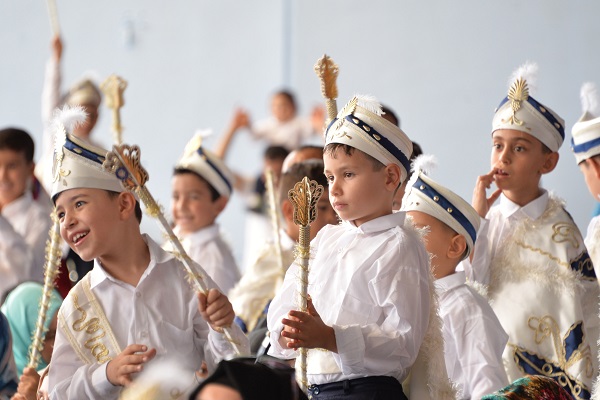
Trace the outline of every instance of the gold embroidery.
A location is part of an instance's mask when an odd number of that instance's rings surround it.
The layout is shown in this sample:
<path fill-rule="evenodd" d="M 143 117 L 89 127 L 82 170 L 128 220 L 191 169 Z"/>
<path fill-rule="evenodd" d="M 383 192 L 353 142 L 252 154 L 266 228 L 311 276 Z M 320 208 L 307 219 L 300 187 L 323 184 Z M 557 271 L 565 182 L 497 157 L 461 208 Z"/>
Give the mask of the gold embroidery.
<path fill-rule="evenodd" d="M 73 304 L 76 310 L 81 313 L 81 317 L 73 322 L 72 329 L 77 332 L 85 331 L 89 336 L 99 332 L 98 335 L 92 337 L 85 341 L 84 345 L 91 353 L 98 362 L 99 363 L 103 363 L 111 360 L 113 358 L 109 356 L 109 351 L 103 343 L 96 343 L 106 335 L 106 331 L 100 322 L 99 318 L 94 317 L 86 321 L 87 317 L 87 312 L 79 306 L 77 294 L 73 293 Z"/>
<path fill-rule="evenodd" d="M 571 268 L 576 271 L 580 272 L 583 276 L 583 278 L 588 280 L 597 281 L 597 278 L 595 277 L 594 268 L 592 261 L 588 253 L 584 251 L 574 259 L 571 262 Z M 584 272 L 584 271 L 593 273 L 593 276 L 588 277 Z"/>
<path fill-rule="evenodd" d="M 519 78 L 512 84 L 510 88 L 508 93 L 508 97 L 510 101 L 512 110 L 512 114 L 508 121 L 509 123 L 519 125 L 519 126 L 523 125 L 523 121 L 518 120 L 516 116 L 516 112 L 521 108 L 521 103 L 527 100 L 529 96 L 528 86 L 526 81 L 522 78 Z"/>
<path fill-rule="evenodd" d="M 572 224 L 565 222 L 559 222 L 552 225 L 553 232 L 552 239 L 555 243 L 559 243 L 568 242 L 574 247 L 578 249 L 579 247 L 579 243 L 576 237 L 577 228 Z"/>
<path fill-rule="evenodd" d="M 547 257 L 558 264 L 564 267 L 569 268 L 571 266 L 567 263 L 547 252 L 541 249 L 530 246 L 519 240 L 515 240 L 515 243 L 519 246 L 524 248 L 525 249 L 529 250 Z"/>

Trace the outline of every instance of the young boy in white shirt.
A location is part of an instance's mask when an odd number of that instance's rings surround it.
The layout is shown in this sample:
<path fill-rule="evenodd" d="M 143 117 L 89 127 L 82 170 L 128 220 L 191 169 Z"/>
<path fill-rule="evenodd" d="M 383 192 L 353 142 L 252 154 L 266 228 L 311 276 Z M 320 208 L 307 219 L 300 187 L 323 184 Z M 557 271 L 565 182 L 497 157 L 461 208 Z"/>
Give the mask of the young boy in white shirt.
<path fill-rule="evenodd" d="M 214 288 L 206 294 L 196 293 L 186 279 L 187 273 L 174 255 L 166 252 L 148 236 L 140 233 L 141 210 L 133 194 L 125 190 L 114 174 L 105 171 L 102 166 L 107 151 L 92 146 L 66 133 L 60 122 L 56 128 L 64 139 L 57 145 L 54 172 L 55 181 L 51 193 L 60 222 L 61 237 L 85 260 L 95 260 L 94 268 L 72 289 L 59 310 L 58 327 L 49 379 L 49 390 L 51 399 L 118 398 L 123 386 L 129 385 L 145 364 L 169 357 L 176 360 L 189 374 L 189 387 L 176 387 L 173 392 L 184 393 L 195 385 L 195 373 L 205 360 L 210 372 L 220 359 L 233 354 L 233 348 L 221 329 L 230 326 L 233 338 L 244 353 L 248 351 L 247 341 L 240 329 L 233 325 L 234 313 L 228 298 Z M 209 287 L 216 287 L 210 277 L 205 276 Z"/>
<path fill-rule="evenodd" d="M 426 229 L 426 247 L 431 256 L 431 270 L 436 280 L 435 286 L 439 301 L 440 315 L 443 321 L 444 350 L 447 373 L 450 379 L 458 385 L 460 399 L 478 399 L 507 385 L 508 381 L 503 365 L 502 356 L 508 338 L 487 300 L 467 285 L 464 271 L 455 271 L 458 264 L 472 252 L 480 222 L 480 218 L 476 211 L 463 199 L 424 174 L 419 168 L 415 169 L 416 179 L 411 179 L 402 207 L 417 228 Z M 426 158 L 418 158 L 413 165 L 417 165 Z"/>
<path fill-rule="evenodd" d="M 175 226 L 174 231 L 181 239 L 182 245 L 192 260 L 198 262 L 217 284 L 223 293 L 228 293 L 240 279 L 240 273 L 231 249 L 222 236 L 219 226 L 216 222 L 217 218 L 226 207 L 232 192 L 233 175 L 221 159 L 216 156 L 209 150 L 202 146 L 202 139 L 201 135 L 196 135 L 186 146 L 185 153 L 175 166 L 172 181 L 172 192 L 171 209 Z"/>
<path fill-rule="evenodd" d="M 34 201 L 28 186 L 32 179 L 34 167 L 34 141 L 26 131 L 14 128 L 0 129 L 0 287 L 0 296 L 6 291 L 21 282 L 28 280 L 43 282 L 43 269 L 45 258 L 45 248 L 47 237 L 51 224 L 50 216 L 51 204 L 42 202 Z"/>
<path fill-rule="evenodd" d="M 581 234 L 561 201 L 540 187 L 541 176 L 555 169 L 559 158 L 558 151 L 564 140 L 564 122 L 556 113 L 529 95 L 529 82 L 533 81 L 537 65 L 527 64 L 514 73 L 507 97 L 502 101 L 493 118 L 491 171 L 479 177 L 473 194 L 473 206 L 484 219 L 475 246 L 472 265 L 464 264 L 468 278 L 487 286 L 490 303 L 510 339 L 503 356 L 509 382 L 528 374 L 550 376 L 576 398 L 587 399 L 590 395 L 591 384 L 597 370 L 598 306 L 599 285 Z M 488 199 L 485 191 L 494 182 L 498 188 Z M 499 196 L 501 204 L 490 207 Z"/>
<path fill-rule="evenodd" d="M 271 349 L 269 354 L 286 359 L 294 358 L 299 347 L 309 348 L 307 368 L 310 395 L 315 399 L 328 399 L 342 397 L 349 399 L 406 399 L 400 383 L 406 378 L 416 358 L 428 326 L 430 301 L 428 255 L 417 232 L 404 226 L 405 213 L 392 214 L 392 198 L 407 175 L 412 144 L 401 130 L 381 117 L 381 106 L 372 99 L 355 96 L 343 109 L 327 130 L 324 157 L 325 174 L 329 183 L 330 202 L 343 222 L 339 225 L 326 225 L 312 242 L 308 290 L 311 299 L 308 313 L 295 311 L 294 288 L 299 266 L 294 264 L 288 270 L 282 287 L 270 306 L 268 315 Z"/>

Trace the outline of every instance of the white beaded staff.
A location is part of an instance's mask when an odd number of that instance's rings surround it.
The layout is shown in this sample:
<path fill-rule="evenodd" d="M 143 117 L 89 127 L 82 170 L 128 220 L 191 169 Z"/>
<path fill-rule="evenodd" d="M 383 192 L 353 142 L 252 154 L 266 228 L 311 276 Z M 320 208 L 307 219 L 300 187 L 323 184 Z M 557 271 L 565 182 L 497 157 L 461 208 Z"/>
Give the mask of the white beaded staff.
<path fill-rule="evenodd" d="M 46 2 L 47 6 L 48 14 L 52 31 L 55 36 L 61 35 L 60 34 L 60 25 L 59 25 L 57 9 L 56 2 L 55 0 L 47 0 Z"/>
<path fill-rule="evenodd" d="M 46 247 L 46 260 L 44 268 L 44 284 L 38 312 L 38 316 L 29 351 L 27 367 L 37 369 L 40 360 L 41 352 L 43 349 L 46 332 L 45 323 L 48 317 L 47 315 L 50 301 L 54 287 L 54 282 L 58 274 L 62 255 L 61 247 L 60 228 L 60 224 L 55 212 L 53 210 L 51 216 L 53 223 L 49 231 L 49 238 Z"/>
<path fill-rule="evenodd" d="M 266 189 L 269 207 L 269 214 L 274 235 L 274 241 L 278 266 L 281 273 L 277 283 L 277 288 L 280 287 L 286 272 L 283 259 L 283 254 L 281 245 L 280 228 L 280 210 L 278 206 L 277 196 L 275 192 L 274 177 L 273 171 L 269 167 L 265 174 L 265 179 Z"/>
<path fill-rule="evenodd" d="M 302 181 L 296 183 L 294 187 L 288 192 L 288 196 L 294 207 L 294 223 L 299 226 L 299 238 L 295 249 L 296 261 L 299 267 L 299 275 L 297 276 L 296 299 L 298 310 L 304 312 L 308 312 L 307 304 L 308 291 L 308 283 L 310 252 L 310 225 L 315 219 L 317 215 L 316 205 L 323 192 L 323 187 L 313 180 L 309 181 L 308 177 L 304 177 Z M 307 372 L 306 368 L 307 362 L 307 353 L 308 349 L 301 347 L 296 372 L 296 379 L 301 389 L 306 393 L 308 387 Z"/>
<path fill-rule="evenodd" d="M 174 233 L 162 212 L 161 208 L 148 190 L 145 185 L 149 178 L 148 172 L 144 169 L 140 162 L 141 155 L 139 147 L 135 145 L 131 146 L 124 144 L 120 145 L 113 145 L 112 151 L 107 153 L 106 158 L 103 164 L 103 168 L 108 171 L 115 174 L 127 190 L 134 192 L 143 203 L 147 214 L 157 220 L 176 250 L 176 255 L 186 269 L 188 276 L 188 281 L 193 285 L 195 289 L 206 294 L 210 288 L 203 277 L 207 274 L 202 267 L 197 264 L 199 271 L 194 271 L 191 259 Z M 239 344 L 233 338 L 231 334 L 230 328 L 223 328 L 223 333 L 237 354 L 241 356 L 241 350 Z"/>

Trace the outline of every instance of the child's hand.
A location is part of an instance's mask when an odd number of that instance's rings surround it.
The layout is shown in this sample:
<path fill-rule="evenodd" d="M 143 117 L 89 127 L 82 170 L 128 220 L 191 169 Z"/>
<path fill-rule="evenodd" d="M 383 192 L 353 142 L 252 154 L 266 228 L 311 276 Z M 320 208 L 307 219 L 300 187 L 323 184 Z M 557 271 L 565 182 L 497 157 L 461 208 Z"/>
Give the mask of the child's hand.
<path fill-rule="evenodd" d="M 20 378 L 17 391 L 17 395 L 14 396 L 13 399 L 19 399 L 36 400 L 37 396 L 37 389 L 39 385 L 40 376 L 35 369 L 27 367 L 23 371 L 23 373 Z"/>
<path fill-rule="evenodd" d="M 156 349 L 147 350 L 147 346 L 138 344 L 133 344 L 128 346 L 116 357 L 108 363 L 106 370 L 107 379 L 115 386 L 128 386 L 132 381 L 132 374 L 141 372 L 143 368 L 143 364 L 153 359 L 156 354 Z"/>
<path fill-rule="evenodd" d="M 199 311 L 204 319 L 209 323 L 214 330 L 219 331 L 223 328 L 230 327 L 234 321 L 235 313 L 232 306 L 227 297 L 218 290 L 213 288 L 206 294 L 199 292 L 198 294 L 199 306 Z"/>
<path fill-rule="evenodd" d="M 495 168 L 485 175 L 479 176 L 473 193 L 472 204 L 473 208 L 477 211 L 480 216 L 484 219 L 493 204 L 498 198 L 502 192 L 502 190 L 498 189 L 488 198 L 486 193 L 486 189 L 489 189 L 494 181 L 494 175 L 496 171 Z"/>
<path fill-rule="evenodd" d="M 292 310 L 289 313 L 289 318 L 284 318 L 282 322 L 284 326 L 281 336 L 287 339 L 287 344 L 288 348 L 298 349 L 299 347 L 312 348 L 323 348 L 337 353 L 337 347 L 334 329 L 328 326 L 324 323 L 314 307 L 310 298 L 308 301 L 308 313 Z"/>
<path fill-rule="evenodd" d="M 52 53 L 53 56 L 56 62 L 60 62 L 62 54 L 63 46 L 61 39 L 59 35 L 55 35 L 52 39 L 51 43 Z"/>
<path fill-rule="evenodd" d="M 241 128 L 248 127 L 250 126 L 250 120 L 248 115 L 244 110 L 240 109 L 236 109 L 234 113 L 234 115 L 231 122 L 231 129 L 235 131 Z"/>

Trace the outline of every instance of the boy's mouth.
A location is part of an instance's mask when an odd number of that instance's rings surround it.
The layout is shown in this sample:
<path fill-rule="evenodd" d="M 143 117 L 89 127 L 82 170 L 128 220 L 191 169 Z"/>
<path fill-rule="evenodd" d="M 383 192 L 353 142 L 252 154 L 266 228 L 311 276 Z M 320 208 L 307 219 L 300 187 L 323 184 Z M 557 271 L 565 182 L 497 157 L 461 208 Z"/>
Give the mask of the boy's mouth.
<path fill-rule="evenodd" d="M 71 240 L 74 244 L 78 244 L 84 237 L 86 237 L 89 232 L 81 232 L 72 236 Z"/>
<path fill-rule="evenodd" d="M 510 175 L 505 171 L 501 169 L 497 169 L 495 172 L 495 175 L 506 176 Z"/>

